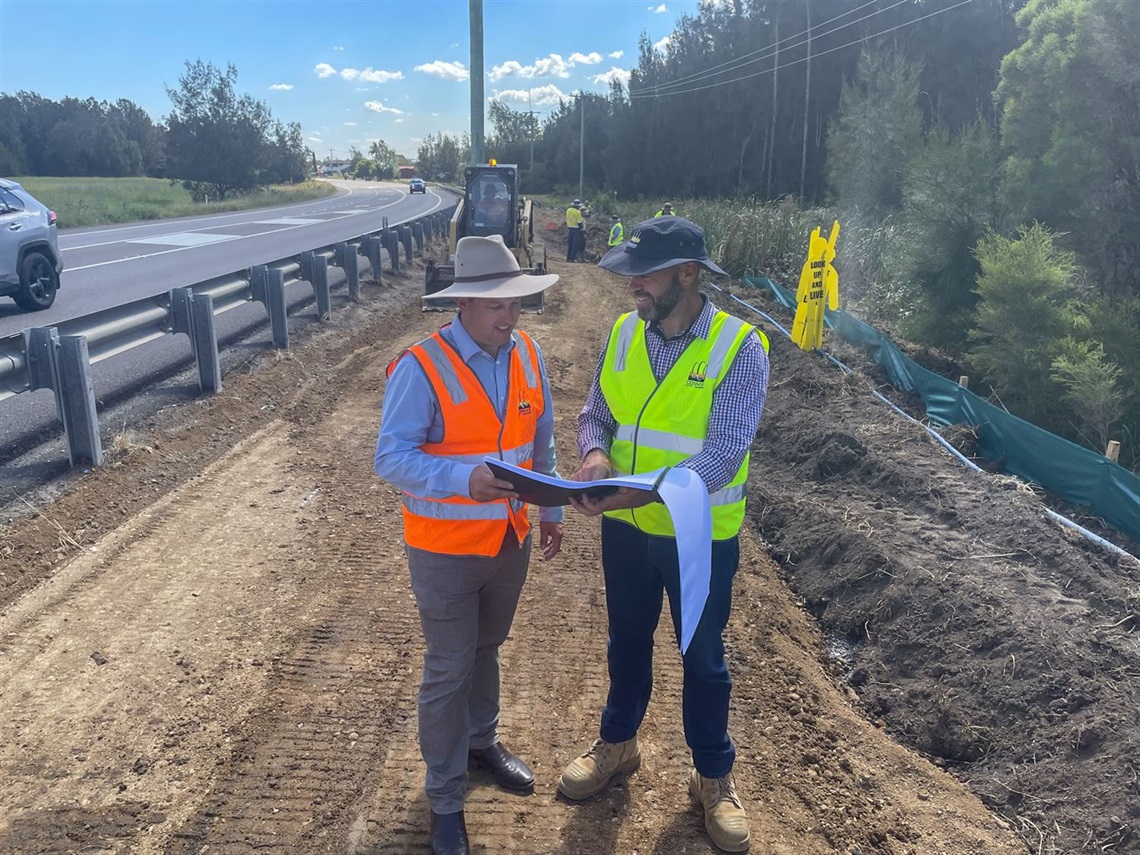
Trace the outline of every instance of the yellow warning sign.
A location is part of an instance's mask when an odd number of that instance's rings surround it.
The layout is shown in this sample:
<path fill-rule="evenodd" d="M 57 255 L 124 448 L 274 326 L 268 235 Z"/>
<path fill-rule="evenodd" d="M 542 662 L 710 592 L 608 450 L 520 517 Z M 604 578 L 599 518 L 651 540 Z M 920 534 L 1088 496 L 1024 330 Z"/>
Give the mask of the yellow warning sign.
<path fill-rule="evenodd" d="M 825 239 L 820 235 L 820 227 L 816 227 L 811 233 L 807 258 L 801 272 L 797 292 L 797 307 L 792 330 L 792 340 L 805 350 L 817 350 L 823 345 L 824 306 L 833 310 L 838 309 L 838 273 L 832 264 L 835 257 L 835 246 L 841 224 L 835 219 L 829 238 Z"/>

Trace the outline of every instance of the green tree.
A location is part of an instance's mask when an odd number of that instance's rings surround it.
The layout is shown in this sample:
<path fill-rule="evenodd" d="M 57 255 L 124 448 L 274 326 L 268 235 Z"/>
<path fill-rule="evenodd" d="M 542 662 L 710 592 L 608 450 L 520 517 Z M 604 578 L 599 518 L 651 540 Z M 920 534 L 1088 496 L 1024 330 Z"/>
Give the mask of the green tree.
<path fill-rule="evenodd" d="M 1075 295 L 1073 282 L 1078 270 L 1073 254 L 1055 247 L 1055 235 L 1037 223 L 1020 229 L 1014 240 L 992 232 L 980 241 L 975 252 L 981 269 L 977 280 L 978 303 L 975 327 L 970 331 L 971 349 L 968 357 L 981 372 L 1003 404 L 1014 414 L 1047 428 L 1056 427 L 1058 390 L 1050 374 L 1053 361 L 1060 354 L 1063 340 L 1073 332 L 1073 320 L 1068 303 Z"/>
<path fill-rule="evenodd" d="M 1082 341 L 1069 337 L 1060 342 L 1060 355 L 1053 360 L 1051 378 L 1064 389 L 1062 398 L 1070 406 L 1069 415 L 1079 434 L 1096 450 L 1103 450 L 1112 436 L 1112 428 L 1121 418 L 1125 410 L 1125 397 L 1119 385 L 1122 374 L 1120 367 L 1106 359 L 1103 346 L 1098 342 Z"/>
<path fill-rule="evenodd" d="M 390 179 L 395 177 L 398 164 L 398 154 L 382 140 L 378 139 L 372 141 L 369 145 L 369 154 L 373 161 L 373 174 L 380 179 Z"/>
<path fill-rule="evenodd" d="M 444 181 L 460 181 L 463 171 L 463 167 L 467 160 L 470 143 L 466 136 L 459 139 L 441 132 L 425 137 L 417 152 L 417 168 L 421 175 L 429 180 Z"/>
<path fill-rule="evenodd" d="M 827 176 L 842 208 L 884 214 L 901 206 L 906 165 L 910 156 L 922 145 L 921 113 L 918 106 L 920 67 L 897 53 L 879 53 L 866 50 L 860 55 L 856 81 L 843 86 L 838 113 L 831 123 L 828 144 Z"/>
<path fill-rule="evenodd" d="M 1110 296 L 1140 295 L 1140 240 L 1140 81 L 1137 70 L 1137 46 L 1140 42 L 1140 4 L 1133 0 L 1031 0 L 1016 17 L 1026 34 L 1025 42 L 1003 59 L 996 97 L 1001 110 L 1001 141 L 1010 150 L 1004 187 L 1022 221 L 1038 220 L 1067 235 L 1064 244 L 1078 253 L 1084 265 Z"/>
<path fill-rule="evenodd" d="M 179 79 L 178 89 L 166 88 L 174 108 L 167 118 L 168 175 L 181 179 L 196 197 L 224 198 L 237 192 L 249 191 L 259 184 L 268 134 L 272 127 L 272 118 L 266 105 L 248 95 L 238 95 L 235 90 L 238 71 L 231 63 L 224 73 L 211 63 L 186 61 L 186 71 Z"/>
<path fill-rule="evenodd" d="M 1000 168 L 996 142 L 987 125 L 979 118 L 954 140 L 944 128 L 936 126 L 906 165 L 902 222 L 911 238 L 905 245 L 900 273 L 914 288 L 914 313 L 902 324 L 903 333 L 921 342 L 961 353 L 973 322 L 977 295 L 973 288 L 980 268 L 972 250 L 989 229 L 999 226 L 997 187 Z"/>

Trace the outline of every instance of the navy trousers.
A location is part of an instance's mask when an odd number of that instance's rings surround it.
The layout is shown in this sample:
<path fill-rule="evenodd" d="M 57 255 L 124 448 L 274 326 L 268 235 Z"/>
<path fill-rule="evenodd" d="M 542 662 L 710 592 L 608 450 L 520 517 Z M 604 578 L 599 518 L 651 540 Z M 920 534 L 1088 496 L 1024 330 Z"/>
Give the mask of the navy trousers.
<path fill-rule="evenodd" d="M 604 517 L 602 524 L 602 557 L 609 625 L 608 658 L 610 685 L 607 701 L 602 713 L 600 735 L 605 742 L 616 743 L 631 739 L 637 732 L 648 707 L 652 689 L 653 638 L 667 593 L 675 638 L 680 638 L 680 583 L 678 555 L 675 538 L 650 536 L 623 522 Z M 728 733 L 728 710 L 732 683 L 725 660 L 722 634 L 730 615 L 732 582 L 739 563 L 739 538 L 713 542 L 710 593 L 694 636 L 683 659 L 683 720 L 685 735 L 697 771 L 704 777 L 721 778 L 732 770 L 736 749 Z"/>

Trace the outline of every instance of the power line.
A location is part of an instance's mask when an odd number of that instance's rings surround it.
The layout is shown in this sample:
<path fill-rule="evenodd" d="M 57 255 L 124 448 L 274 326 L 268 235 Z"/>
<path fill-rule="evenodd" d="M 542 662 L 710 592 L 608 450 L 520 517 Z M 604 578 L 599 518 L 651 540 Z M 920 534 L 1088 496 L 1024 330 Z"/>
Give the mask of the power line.
<path fill-rule="evenodd" d="M 836 47 L 821 51 L 811 56 L 793 60 L 770 69 L 766 69 L 746 75 L 727 80 L 698 87 L 666 92 L 631 92 L 631 99 L 636 98 L 665 97 L 701 91 L 753 78 L 843 49 L 911 25 L 967 4 L 974 0 L 960 0 L 962 1 L 917 18 Z"/>
<path fill-rule="evenodd" d="M 878 0 L 869 0 L 869 2 L 806 29 L 796 34 L 785 37 L 773 45 L 769 45 L 707 69 L 697 72 L 641 90 L 642 93 L 651 90 L 655 94 L 660 91 L 719 74 L 726 73 L 766 59 L 782 50 L 789 50 L 806 42 L 806 36 L 810 33 L 818 37 L 832 33 L 861 22 L 912 0 L 900 0 L 891 6 L 874 12 L 868 15 L 825 32 L 815 32 L 878 2 Z M 784 44 L 794 39 L 802 39 L 794 44 Z"/>

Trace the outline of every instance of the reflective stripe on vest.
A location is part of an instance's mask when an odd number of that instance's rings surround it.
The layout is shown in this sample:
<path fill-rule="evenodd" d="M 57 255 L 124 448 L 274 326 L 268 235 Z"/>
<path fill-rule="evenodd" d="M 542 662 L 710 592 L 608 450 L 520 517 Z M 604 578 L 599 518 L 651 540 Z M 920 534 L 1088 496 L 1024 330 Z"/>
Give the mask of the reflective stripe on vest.
<path fill-rule="evenodd" d="M 618 425 L 610 453 L 616 474 L 641 473 L 677 464 L 703 451 L 713 395 L 753 327 L 732 315 L 719 311 L 713 319 L 708 339 L 695 338 L 660 383 L 654 378 L 645 339 L 645 325 L 634 312 L 620 317 L 612 329 L 600 377 L 602 391 Z M 728 485 L 710 495 L 714 539 L 723 540 L 736 536 L 743 521 L 749 458 L 747 454 Z M 671 536 L 676 535 L 666 507 L 659 503 L 632 510 L 608 512 L 610 516 L 627 522 L 652 535 Z"/>
<path fill-rule="evenodd" d="M 511 334 L 515 345 L 509 359 L 507 407 L 501 420 L 476 375 L 438 332 L 407 350 L 420 363 L 437 397 L 444 428 L 442 441 L 419 446 L 426 453 L 469 465 L 480 465 L 488 455 L 525 468 L 532 467 L 536 423 L 547 405 L 543 395 L 536 347 L 526 334 L 516 330 Z M 509 529 L 513 529 L 521 545 L 529 530 L 526 503 L 516 501 L 476 502 L 462 495 L 440 500 L 406 494 L 402 495 L 406 542 L 413 547 L 441 554 L 496 556 Z"/>

